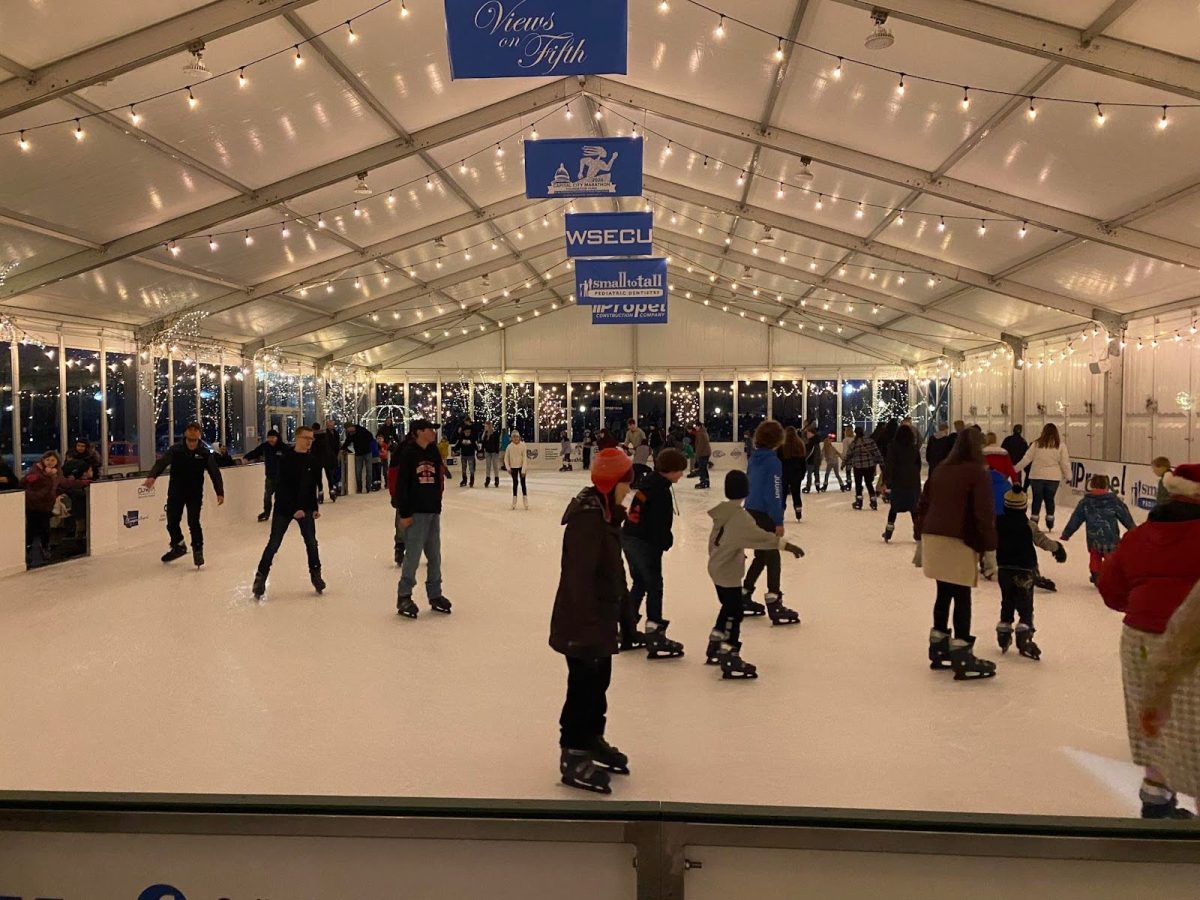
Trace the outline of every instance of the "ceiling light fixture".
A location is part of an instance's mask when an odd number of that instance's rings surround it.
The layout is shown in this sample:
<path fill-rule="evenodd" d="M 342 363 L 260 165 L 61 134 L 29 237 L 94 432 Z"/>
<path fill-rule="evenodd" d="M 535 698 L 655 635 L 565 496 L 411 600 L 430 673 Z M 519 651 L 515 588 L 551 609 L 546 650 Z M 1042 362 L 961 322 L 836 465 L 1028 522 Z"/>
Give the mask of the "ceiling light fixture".
<path fill-rule="evenodd" d="M 872 50 L 884 50 L 893 46 L 895 39 L 893 34 L 886 26 L 888 18 L 888 11 L 875 9 L 871 13 L 871 18 L 875 26 L 864 42 L 866 48 Z"/>

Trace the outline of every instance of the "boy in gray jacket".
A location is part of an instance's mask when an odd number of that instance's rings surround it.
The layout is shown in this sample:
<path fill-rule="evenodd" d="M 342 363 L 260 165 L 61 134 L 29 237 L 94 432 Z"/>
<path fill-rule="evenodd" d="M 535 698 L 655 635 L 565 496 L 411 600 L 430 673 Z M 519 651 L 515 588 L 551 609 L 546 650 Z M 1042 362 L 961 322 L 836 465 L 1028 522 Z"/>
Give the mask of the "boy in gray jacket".
<path fill-rule="evenodd" d="M 743 617 L 742 584 L 745 572 L 745 550 L 780 550 L 790 552 L 797 558 L 804 556 L 803 550 L 759 526 L 741 504 L 749 492 L 749 479 L 742 470 L 730 470 L 725 477 L 725 501 L 709 510 L 708 514 L 714 522 L 708 545 L 709 555 L 708 572 L 714 583 L 722 607 L 711 633 L 707 651 L 707 664 L 721 664 L 723 678 L 757 678 L 757 667 L 740 659 L 740 628 Z"/>

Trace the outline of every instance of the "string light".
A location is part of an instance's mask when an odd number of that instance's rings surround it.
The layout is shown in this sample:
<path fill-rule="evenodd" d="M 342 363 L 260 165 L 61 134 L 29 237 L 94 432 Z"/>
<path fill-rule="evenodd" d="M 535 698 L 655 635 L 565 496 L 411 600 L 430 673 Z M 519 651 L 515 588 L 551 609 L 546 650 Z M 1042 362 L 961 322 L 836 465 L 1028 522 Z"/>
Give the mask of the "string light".
<path fill-rule="evenodd" d="M 665 149 L 664 154 L 666 156 L 671 156 L 673 152 L 672 146 L 672 142 L 668 140 L 668 143 Z"/>
<path fill-rule="evenodd" d="M 245 88 L 248 84 L 248 80 L 245 74 L 245 69 L 241 68 L 239 71 L 239 77 L 238 79 L 240 88 Z"/>
<path fill-rule="evenodd" d="M 79 119 L 75 119 L 76 128 L 74 134 L 76 141 L 81 141 L 85 138 L 85 133 L 83 130 Z"/>
<path fill-rule="evenodd" d="M 345 24 L 347 28 L 347 42 L 350 44 L 355 44 L 358 40 L 358 36 L 355 32 L 351 21 L 347 20 Z"/>
<path fill-rule="evenodd" d="M 718 39 L 723 39 L 725 35 L 725 29 L 724 25 L 725 19 L 725 15 L 720 15 L 718 24 L 714 31 L 714 36 Z"/>
<path fill-rule="evenodd" d="M 1021 227 L 1019 231 L 1019 237 L 1022 238 L 1026 237 L 1027 231 L 1028 229 L 1027 222 L 1023 222 Z"/>
<path fill-rule="evenodd" d="M 535 141 L 539 139 L 539 133 L 536 127 L 534 127 L 531 132 L 531 139 Z"/>
<path fill-rule="evenodd" d="M 865 216 L 865 211 L 863 203 L 860 201 L 858 204 L 855 214 L 855 218 L 861 219 Z"/>
<path fill-rule="evenodd" d="M 940 232 L 944 232 L 946 229 L 946 225 L 945 221 L 944 216 L 939 216 L 939 223 L 936 229 Z"/>
<path fill-rule="evenodd" d="M 897 95 L 903 96 L 905 92 L 905 74 L 901 73 L 899 77 L 899 81 L 896 90 Z"/>
<path fill-rule="evenodd" d="M 355 202 L 353 208 L 353 215 L 356 217 L 361 217 L 361 210 L 357 202 Z"/>
<path fill-rule="evenodd" d="M 431 176 L 427 176 L 426 187 L 427 191 L 432 191 L 434 187 L 433 182 L 432 184 Z"/>
<path fill-rule="evenodd" d="M 669 12 L 670 6 L 668 0 L 661 0 L 658 6 L 660 13 L 665 14 Z"/>
<path fill-rule="evenodd" d="M 962 109 L 965 111 L 969 109 L 970 105 L 970 99 L 968 91 L 968 88 L 964 86 L 964 92 L 963 97 L 961 103 Z"/>
<path fill-rule="evenodd" d="M 504 156 L 504 150 L 501 144 L 497 142 L 495 154 L 498 158 Z"/>
<path fill-rule="evenodd" d="M 247 247 L 251 246 L 254 242 L 254 239 L 249 230 L 245 232 L 244 242 Z"/>
<path fill-rule="evenodd" d="M 1168 111 L 1168 107 L 1164 105 L 1162 108 L 1162 115 L 1157 124 L 1157 128 L 1160 130 L 1164 130 L 1169 126 Z"/>
<path fill-rule="evenodd" d="M 1034 99 L 1031 95 L 1029 98 L 1029 104 L 1026 112 L 1026 116 L 1029 121 L 1035 120 L 1038 114 L 1034 104 Z"/>
<path fill-rule="evenodd" d="M 294 64 L 297 68 L 303 64 L 303 60 L 301 52 L 299 45 L 294 46 L 295 51 Z"/>
<path fill-rule="evenodd" d="M 24 129 L 19 134 L 17 143 L 19 148 L 24 152 L 28 152 L 31 148 L 30 142 L 26 139 Z"/>
<path fill-rule="evenodd" d="M 198 100 L 194 95 L 190 86 L 187 89 L 187 101 L 189 108 L 193 110 L 197 108 L 199 104 Z"/>
<path fill-rule="evenodd" d="M 986 234 L 986 220 L 981 219 L 979 229 L 979 235 L 982 236 Z"/>
<path fill-rule="evenodd" d="M 327 226 L 323 217 L 323 213 L 319 213 L 318 218 L 318 222 L 317 224 L 319 229 L 323 229 Z"/>
<path fill-rule="evenodd" d="M 139 126 L 142 120 L 142 116 L 136 111 L 135 106 L 131 104 L 129 107 L 129 117 L 131 122 L 135 127 Z"/>
<path fill-rule="evenodd" d="M 783 62 L 785 54 L 784 55 L 783 39 L 779 37 L 778 41 L 777 48 L 774 54 L 774 58 L 775 62 L 779 63 Z"/>
<path fill-rule="evenodd" d="M 216 252 L 219 246 L 211 234 L 208 239 L 208 245 L 211 252 Z"/>
<path fill-rule="evenodd" d="M 843 58 L 838 57 L 837 65 L 832 72 L 833 79 L 840 80 L 843 74 Z"/>
<path fill-rule="evenodd" d="M 785 190 L 783 182 L 780 182 L 778 190 L 776 194 L 777 199 L 783 200 L 785 194 Z"/>
<path fill-rule="evenodd" d="M 1098 126 L 1103 126 L 1105 123 L 1105 114 L 1099 102 L 1095 103 L 1096 113 L 1096 121 Z"/>
<path fill-rule="evenodd" d="M 401 0 L 401 5 L 400 14 L 401 18 L 409 18 L 410 13 L 406 5 L 405 0 Z"/>

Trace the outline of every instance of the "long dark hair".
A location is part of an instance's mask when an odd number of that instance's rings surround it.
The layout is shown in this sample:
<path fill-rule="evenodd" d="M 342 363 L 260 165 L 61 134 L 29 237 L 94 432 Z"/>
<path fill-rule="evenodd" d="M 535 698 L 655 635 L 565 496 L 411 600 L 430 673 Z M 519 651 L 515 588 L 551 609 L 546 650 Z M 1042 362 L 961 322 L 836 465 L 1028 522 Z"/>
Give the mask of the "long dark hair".
<path fill-rule="evenodd" d="M 780 450 L 780 455 L 782 459 L 803 458 L 806 454 L 806 448 L 803 440 L 799 435 L 796 428 L 792 426 L 788 426 L 784 432 L 784 438 Z"/>
<path fill-rule="evenodd" d="M 1061 442 L 1059 433 L 1057 427 L 1052 423 L 1046 423 L 1039 437 L 1035 443 L 1040 448 L 1056 448 L 1060 447 Z"/>
<path fill-rule="evenodd" d="M 983 433 L 971 427 L 959 432 L 954 445 L 945 460 L 946 464 L 963 463 L 974 463 L 982 466 L 986 464 L 983 452 L 984 438 Z"/>
<path fill-rule="evenodd" d="M 916 438 L 914 430 L 909 426 L 900 426 L 895 435 L 894 445 L 901 448 L 907 448 L 915 446 Z"/>

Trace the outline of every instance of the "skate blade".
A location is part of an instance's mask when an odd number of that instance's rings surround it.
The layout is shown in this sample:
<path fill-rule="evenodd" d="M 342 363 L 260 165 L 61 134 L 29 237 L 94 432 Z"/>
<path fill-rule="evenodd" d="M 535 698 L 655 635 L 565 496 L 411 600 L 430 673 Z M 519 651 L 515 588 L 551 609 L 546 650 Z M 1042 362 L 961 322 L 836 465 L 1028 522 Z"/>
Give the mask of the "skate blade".
<path fill-rule="evenodd" d="M 418 618 L 418 612 L 414 611 L 398 610 L 398 615 L 415 620 Z"/>
<path fill-rule="evenodd" d="M 561 780 L 562 784 L 572 788 L 600 794 L 612 794 L 611 786 L 607 784 L 601 785 L 595 785 L 575 780 L 567 776 L 563 776 Z"/>
<path fill-rule="evenodd" d="M 959 681 L 979 680 L 993 677 L 997 674 L 995 670 L 984 672 L 955 672 L 954 680 Z"/>
<path fill-rule="evenodd" d="M 721 661 L 719 657 L 708 657 L 705 662 L 705 665 L 720 665 Z"/>
<path fill-rule="evenodd" d="M 745 672 L 741 673 L 723 672 L 723 679 L 728 680 L 742 680 L 757 679 L 758 675 L 756 671 L 754 672 Z"/>
<path fill-rule="evenodd" d="M 593 760 L 593 765 L 598 768 L 613 774 L 624 775 L 629 775 L 630 773 L 628 766 L 615 766 L 607 765 L 597 760 Z"/>
<path fill-rule="evenodd" d="M 778 620 L 772 620 L 772 626 L 781 626 L 800 625 L 802 620 L 798 619 Z"/>
<path fill-rule="evenodd" d="M 1019 655 L 1024 658 L 1026 658 L 1035 661 L 1040 661 L 1040 653 L 1036 654 L 1025 652 L 1021 652 Z"/>
<path fill-rule="evenodd" d="M 435 607 L 430 607 L 431 611 L 445 615 L 452 615 L 452 609 L 446 609 Z"/>
<path fill-rule="evenodd" d="M 747 611 L 743 613 L 743 618 L 755 618 L 765 616 L 766 614 L 765 610 L 763 611 L 755 611 L 751 612 Z"/>
<path fill-rule="evenodd" d="M 942 670 L 948 670 L 952 668 L 952 665 L 948 661 L 938 660 L 930 661 L 930 669 L 935 671 Z"/>
<path fill-rule="evenodd" d="M 649 651 L 646 658 L 652 660 L 665 659 L 672 659 L 681 658 L 685 655 L 683 650 L 677 651 Z"/>

